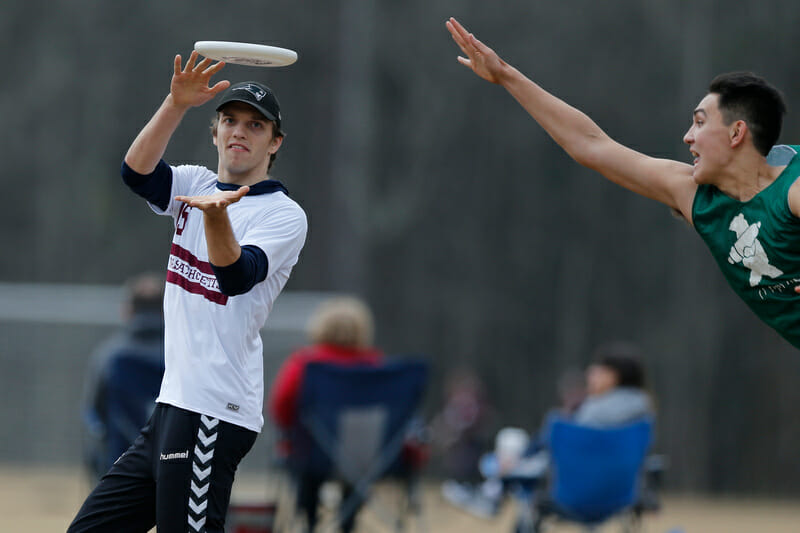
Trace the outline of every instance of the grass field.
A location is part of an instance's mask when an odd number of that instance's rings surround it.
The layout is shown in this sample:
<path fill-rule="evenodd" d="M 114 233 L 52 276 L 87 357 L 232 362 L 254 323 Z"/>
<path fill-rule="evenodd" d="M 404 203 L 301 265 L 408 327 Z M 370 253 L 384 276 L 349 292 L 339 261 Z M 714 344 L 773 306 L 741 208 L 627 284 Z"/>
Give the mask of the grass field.
<path fill-rule="evenodd" d="M 0 532 L 23 532 L 30 533 L 63 532 L 89 489 L 87 481 L 80 470 L 64 468 L 52 469 L 37 469 L 0 466 Z M 664 507 L 662 511 L 645 519 L 645 531 L 649 533 L 800 533 L 800 501 L 783 502 L 734 499 L 720 499 L 697 496 L 669 495 L 664 497 Z M 429 486 L 425 494 L 425 514 L 428 531 L 432 533 L 509 532 L 513 512 L 509 505 L 495 520 L 480 520 L 453 508 L 441 500 L 435 486 Z M 239 479 L 234 487 L 234 500 L 242 502 L 260 501 L 270 497 L 266 476 L 252 476 Z M 381 533 L 388 530 L 377 521 L 375 515 L 365 511 L 360 518 L 358 531 Z M 558 527 L 557 532 L 577 532 L 576 528 Z M 602 533 L 615 531 L 614 527 L 605 527 Z"/>

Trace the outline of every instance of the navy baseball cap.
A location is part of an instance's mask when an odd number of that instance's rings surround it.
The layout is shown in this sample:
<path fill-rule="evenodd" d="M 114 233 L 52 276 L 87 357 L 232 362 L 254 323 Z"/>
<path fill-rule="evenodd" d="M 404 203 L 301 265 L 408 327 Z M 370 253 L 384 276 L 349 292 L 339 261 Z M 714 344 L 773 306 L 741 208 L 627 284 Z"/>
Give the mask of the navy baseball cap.
<path fill-rule="evenodd" d="M 227 103 L 235 101 L 246 103 L 257 109 L 260 112 L 268 119 L 274 121 L 279 129 L 281 125 L 281 118 L 279 104 L 274 94 L 270 88 L 257 82 L 251 81 L 246 81 L 232 85 L 222 93 L 216 109 L 218 111 Z"/>

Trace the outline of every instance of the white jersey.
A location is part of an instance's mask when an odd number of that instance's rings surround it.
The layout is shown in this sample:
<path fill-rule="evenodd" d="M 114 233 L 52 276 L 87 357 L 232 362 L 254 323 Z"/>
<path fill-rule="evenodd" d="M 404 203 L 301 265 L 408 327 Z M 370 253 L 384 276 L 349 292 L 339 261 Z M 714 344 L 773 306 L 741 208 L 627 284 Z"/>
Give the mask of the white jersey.
<path fill-rule="evenodd" d="M 287 281 L 304 243 L 307 229 L 306 217 L 301 207 L 282 192 L 256 195 L 249 194 L 227 208 L 235 238 L 241 246 L 254 245 L 263 250 L 269 260 L 267 277 L 246 293 L 229 297 L 222 293 L 209 261 L 202 211 L 173 200 L 176 195 L 208 195 L 216 192 L 217 175 L 205 167 L 184 165 L 172 168 L 173 181 L 169 204 L 164 212 L 150 203 L 156 213 L 173 216 L 176 228 L 169 258 L 164 305 L 165 323 L 165 372 L 157 401 L 213 417 L 259 432 L 263 425 L 263 352 L 260 332 L 278 295 Z"/>

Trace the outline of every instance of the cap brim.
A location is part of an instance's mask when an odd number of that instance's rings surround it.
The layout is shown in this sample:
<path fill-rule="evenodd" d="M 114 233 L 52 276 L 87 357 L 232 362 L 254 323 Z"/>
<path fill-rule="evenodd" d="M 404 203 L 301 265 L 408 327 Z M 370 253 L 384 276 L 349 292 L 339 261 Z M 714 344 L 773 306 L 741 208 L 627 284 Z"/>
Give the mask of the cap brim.
<path fill-rule="evenodd" d="M 239 102 L 244 103 L 252 107 L 258 111 L 263 115 L 270 121 L 278 121 L 278 119 L 272 115 L 272 114 L 262 107 L 257 105 L 252 102 L 242 98 L 232 97 L 228 98 L 217 106 L 216 111 L 218 111 L 224 106 L 232 102 Z"/>

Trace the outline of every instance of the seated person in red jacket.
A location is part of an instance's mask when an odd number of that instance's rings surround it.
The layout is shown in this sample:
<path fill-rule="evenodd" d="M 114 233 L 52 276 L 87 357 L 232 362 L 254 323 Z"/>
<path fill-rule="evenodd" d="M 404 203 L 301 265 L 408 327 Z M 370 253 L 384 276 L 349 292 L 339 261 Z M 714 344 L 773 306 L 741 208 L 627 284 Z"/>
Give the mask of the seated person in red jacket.
<path fill-rule="evenodd" d="M 291 354 L 279 371 L 271 389 L 268 404 L 269 412 L 276 425 L 283 430 L 288 430 L 295 424 L 297 417 L 297 401 L 306 365 L 312 362 L 321 362 L 344 365 L 367 364 L 379 364 L 382 359 L 382 353 L 373 347 L 373 317 L 368 307 L 358 299 L 346 297 L 327 300 L 312 315 L 307 328 L 312 344 Z M 306 513 L 308 531 L 313 531 L 317 520 L 318 492 L 325 480 L 314 476 L 301 476 L 298 482 L 297 506 Z M 354 525 L 356 512 L 342 526 L 343 533 L 351 531 Z M 345 497 L 351 494 L 351 487 L 344 487 Z"/>

